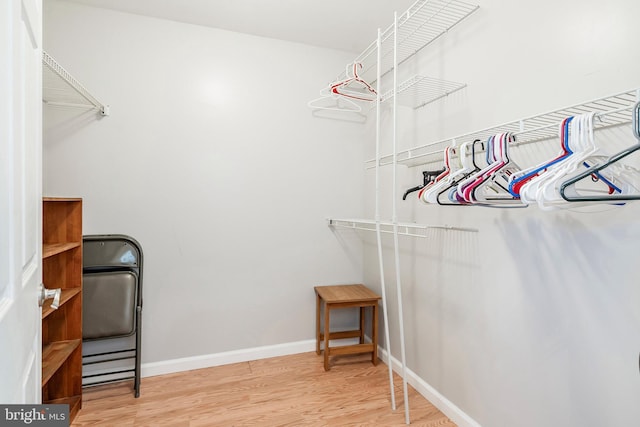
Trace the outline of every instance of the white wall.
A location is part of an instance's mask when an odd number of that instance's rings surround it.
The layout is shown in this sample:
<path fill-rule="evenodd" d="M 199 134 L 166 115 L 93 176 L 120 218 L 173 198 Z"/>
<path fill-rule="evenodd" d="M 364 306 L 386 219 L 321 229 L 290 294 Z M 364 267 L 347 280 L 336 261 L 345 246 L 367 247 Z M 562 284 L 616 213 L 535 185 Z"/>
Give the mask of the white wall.
<path fill-rule="evenodd" d="M 82 110 L 45 106 L 44 153 L 44 195 L 79 196 L 84 198 L 84 234 L 119 233 L 131 235 L 142 244 L 145 258 L 143 328 L 143 363 L 148 363 L 314 339 L 315 305 L 313 286 L 363 280 L 359 239 L 336 240 L 324 218 L 339 212 L 351 216 L 362 216 L 363 156 L 363 125 L 313 118 L 306 104 L 354 54 L 109 11 L 53 0 L 45 2 L 44 48 L 102 101 L 111 105 L 111 116 L 102 118 Z"/>
<path fill-rule="evenodd" d="M 640 418 L 638 357 L 640 350 L 640 289 L 636 264 L 640 227 L 640 203 L 588 213 L 573 211 L 544 212 L 535 207 L 514 210 L 471 207 L 444 207 L 421 204 L 414 196 L 405 202 L 399 201 L 399 220 L 477 228 L 478 233 L 432 230 L 427 239 L 401 239 L 401 264 L 408 368 L 481 425 L 495 427 L 526 427 L 557 426 L 594 427 L 637 424 Z M 481 10 L 403 67 L 402 73 L 420 72 L 430 76 L 469 83 L 465 90 L 415 112 L 401 108 L 399 136 L 401 149 L 640 87 L 640 64 L 637 53 L 639 3 L 634 1 L 513 1 L 479 0 Z M 392 240 L 385 236 L 385 268 L 389 300 L 393 355 L 400 359 Z M 379 290 L 380 283 L 375 242 L 365 235 L 365 282 Z M 399 194 L 421 182 L 421 170 L 438 167 L 400 168 Z M 384 168 L 384 217 L 391 217 L 390 169 Z M 373 217 L 373 170 L 366 176 L 367 216 Z M 634 143 L 629 125 L 614 132 L 612 137 L 628 144 Z M 389 133 L 390 111 L 383 113 L 384 132 Z M 366 156 L 373 158 L 373 141 Z"/>
<path fill-rule="evenodd" d="M 45 48 L 112 107 L 112 116 L 102 119 L 47 107 L 45 115 L 45 195 L 79 195 L 85 198 L 85 233 L 128 233 L 143 242 L 146 258 L 144 360 L 149 362 L 306 339 L 313 337 L 313 284 L 361 280 L 359 242 L 364 240 L 364 282 L 379 290 L 376 249 L 370 235 L 327 231 L 324 216 L 361 217 L 364 187 L 364 217 L 373 217 L 373 174 L 361 175 L 361 160 L 373 157 L 370 127 L 311 118 L 305 105 L 329 76 L 335 75 L 354 55 L 49 1 L 45 13 Z M 424 206 L 414 199 L 400 205 L 400 220 L 474 227 L 480 232 L 432 231 L 429 239 L 402 240 L 402 269 L 408 368 L 484 427 L 635 425 L 640 417 L 638 371 L 640 300 L 634 253 L 640 233 L 638 204 L 596 213 L 563 212 Z M 640 86 L 640 68 L 634 43 L 640 30 L 635 21 L 640 5 L 632 1 L 505 2 L 481 0 L 479 11 L 403 69 L 469 84 L 464 91 L 416 112 L 401 110 L 400 144 L 402 148 L 512 120 Z M 384 237 L 393 355 L 399 357 L 391 238 Z M 402 169 L 399 192 L 419 182 L 420 168 Z M 384 216 L 390 217 L 390 171 L 386 168 Z M 225 81 L 224 90 L 212 99 L 208 88 Z M 368 139 L 363 157 L 360 140 Z M 388 127 L 389 112 L 382 117 Z"/>

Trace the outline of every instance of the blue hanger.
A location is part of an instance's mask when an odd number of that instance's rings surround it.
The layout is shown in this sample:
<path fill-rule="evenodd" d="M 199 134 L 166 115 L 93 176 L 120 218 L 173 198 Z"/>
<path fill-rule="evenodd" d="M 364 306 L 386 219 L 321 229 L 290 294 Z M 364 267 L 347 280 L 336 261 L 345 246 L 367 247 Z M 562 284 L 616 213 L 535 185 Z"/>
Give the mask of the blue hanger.
<path fill-rule="evenodd" d="M 568 117 L 563 124 L 562 136 L 563 136 L 561 143 L 564 151 L 562 155 L 537 168 L 523 176 L 513 180 L 509 185 L 508 191 L 515 197 L 520 198 L 519 189 L 518 185 L 518 191 L 514 188 L 521 182 L 530 180 L 534 176 L 539 175 L 537 174 L 555 164 L 564 160 L 573 153 L 568 144 L 569 124 L 573 119 L 573 117 Z"/>

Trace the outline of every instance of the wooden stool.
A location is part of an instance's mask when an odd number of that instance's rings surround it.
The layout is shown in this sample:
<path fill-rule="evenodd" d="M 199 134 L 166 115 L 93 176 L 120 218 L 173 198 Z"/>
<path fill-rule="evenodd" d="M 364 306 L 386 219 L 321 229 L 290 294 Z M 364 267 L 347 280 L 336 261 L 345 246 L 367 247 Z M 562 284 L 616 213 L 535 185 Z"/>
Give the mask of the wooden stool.
<path fill-rule="evenodd" d="M 377 366 L 378 322 L 378 301 L 382 298 L 361 284 L 348 285 L 315 286 L 316 300 L 316 354 L 321 355 L 320 342 L 324 340 L 324 370 L 329 371 L 329 356 L 338 355 L 368 353 L 372 354 L 372 363 Z M 360 307 L 359 329 L 355 330 L 339 332 L 330 332 L 330 314 L 332 309 L 341 308 Z M 364 343 L 365 307 L 373 307 L 372 324 L 372 343 Z M 359 344 L 334 347 L 329 347 L 329 340 L 352 338 L 359 337 Z M 324 334 L 320 329 L 321 305 L 324 304 Z"/>

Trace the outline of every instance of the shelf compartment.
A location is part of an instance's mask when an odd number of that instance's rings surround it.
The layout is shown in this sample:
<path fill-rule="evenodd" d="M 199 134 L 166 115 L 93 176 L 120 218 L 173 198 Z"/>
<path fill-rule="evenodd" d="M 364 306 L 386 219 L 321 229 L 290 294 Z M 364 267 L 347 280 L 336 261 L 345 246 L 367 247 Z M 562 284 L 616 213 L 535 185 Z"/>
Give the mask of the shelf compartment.
<path fill-rule="evenodd" d="M 81 287 L 75 287 L 77 288 L 62 289 L 60 301 L 58 309 L 62 308 L 64 304 L 70 301 L 72 298 L 81 293 Z M 56 310 L 51 307 L 52 300 L 46 300 L 43 305 L 42 310 L 42 319 L 44 319 Z"/>
<path fill-rule="evenodd" d="M 594 121 L 594 129 L 603 129 L 630 123 L 632 118 L 631 111 L 636 102 L 640 99 L 640 89 L 634 89 L 613 95 L 513 121 L 499 125 L 414 147 L 397 153 L 397 162 L 411 167 L 438 162 L 442 162 L 443 150 L 447 147 L 478 139 L 483 141 L 496 134 L 504 132 L 514 132 L 518 141 L 511 146 L 515 146 L 547 140 L 557 137 L 559 125 L 564 118 L 588 112 L 595 111 L 599 120 Z M 380 166 L 393 164 L 393 155 L 389 154 L 380 157 Z M 375 167 L 375 158 L 365 161 L 365 167 L 369 169 Z"/>
<path fill-rule="evenodd" d="M 43 199 L 43 244 L 77 242 L 82 242 L 82 202 L 76 199 Z"/>
<path fill-rule="evenodd" d="M 478 232 L 478 229 L 473 228 L 449 226 L 445 225 L 426 225 L 414 223 L 405 223 L 397 222 L 398 231 L 398 235 L 413 237 L 428 238 L 427 231 L 433 229 L 439 229 L 470 232 Z M 329 218 L 327 224 L 331 227 L 335 227 L 372 232 L 376 232 L 376 221 L 367 219 L 339 219 Z M 394 223 L 388 221 L 380 221 L 380 233 L 393 234 Z"/>
<path fill-rule="evenodd" d="M 109 115 L 109 106 L 99 101 L 77 80 L 48 54 L 43 51 L 43 100 L 46 104 L 62 106 L 94 109 L 98 110 L 104 116 Z"/>
<path fill-rule="evenodd" d="M 443 98 L 466 87 L 466 83 L 453 82 L 426 76 L 416 75 L 411 78 L 399 84 L 397 90 L 398 104 L 408 106 L 414 109 L 417 109 Z M 393 90 L 390 90 L 381 95 L 381 103 L 393 99 Z"/>
<path fill-rule="evenodd" d="M 42 386 L 45 386 L 51 378 L 67 360 L 70 356 L 81 344 L 81 339 L 74 339 L 76 340 L 60 341 L 50 343 L 44 346 L 42 352 Z"/>
<path fill-rule="evenodd" d="M 67 242 L 65 243 L 47 243 L 43 244 L 43 259 L 49 258 L 51 257 L 68 251 L 81 246 L 81 242 Z"/>

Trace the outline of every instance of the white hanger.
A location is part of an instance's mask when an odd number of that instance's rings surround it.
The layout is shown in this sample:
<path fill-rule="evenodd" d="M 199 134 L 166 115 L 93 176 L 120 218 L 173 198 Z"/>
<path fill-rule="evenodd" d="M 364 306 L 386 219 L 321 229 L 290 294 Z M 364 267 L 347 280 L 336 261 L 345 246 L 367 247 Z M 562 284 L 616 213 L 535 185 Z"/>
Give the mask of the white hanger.
<path fill-rule="evenodd" d="M 578 202 L 601 202 L 607 204 L 623 205 L 628 201 L 640 200 L 640 170 L 621 161 L 626 157 L 640 149 L 640 102 L 635 104 L 632 115 L 632 127 L 633 133 L 638 142 L 613 155 L 599 164 L 591 166 L 585 171 L 563 182 L 560 187 L 561 197 L 571 204 Z M 578 183 L 589 182 L 588 177 L 594 178 L 604 181 L 609 187 L 608 194 L 603 195 L 590 193 L 577 186 Z"/>
<path fill-rule="evenodd" d="M 535 198 L 539 207 L 544 210 L 566 209 L 597 204 L 601 204 L 601 201 L 568 202 L 561 197 L 560 190 L 561 185 L 569 179 L 584 172 L 585 163 L 591 166 L 604 162 L 608 158 L 596 144 L 593 133 L 595 113 L 591 112 L 575 117 L 571 123 L 570 130 L 569 145 L 574 154 L 570 156 L 543 179 L 538 180 L 535 192 Z M 602 180 L 589 189 L 589 192 L 597 194 L 608 192 L 611 183 L 616 187 L 624 184 L 624 180 L 617 176 L 618 167 L 611 170 L 599 172 L 598 175 Z M 603 185 L 607 186 L 606 190 Z"/>
<path fill-rule="evenodd" d="M 426 203 L 438 204 L 438 197 L 441 191 L 450 186 L 456 179 L 473 170 L 470 160 L 466 162 L 467 151 L 470 150 L 471 142 L 465 142 L 458 149 L 457 156 L 451 156 L 451 154 L 455 154 L 453 147 L 450 148 L 449 161 L 450 170 L 446 177 L 436 183 L 423 193 L 421 200 Z M 451 165 L 455 165 L 457 167 L 451 167 Z"/>
<path fill-rule="evenodd" d="M 470 203 L 464 199 L 464 189 L 469 185 L 475 181 L 493 162 L 493 139 L 489 138 L 485 143 L 486 150 L 487 154 L 486 156 L 487 164 L 475 173 L 460 181 L 456 188 L 456 198 L 459 202 L 463 200 L 465 201 L 460 203 Z M 451 201 L 453 199 L 450 197 Z"/>
<path fill-rule="evenodd" d="M 571 125 L 569 142 L 574 154 L 568 158 L 565 162 L 561 162 L 560 166 L 554 170 L 553 174 L 538 186 L 535 197 L 539 207 L 544 210 L 550 210 L 565 207 L 569 207 L 566 202 L 561 196 L 559 190 L 561 184 L 568 179 L 582 172 L 585 162 L 591 164 L 598 163 L 608 157 L 602 154 L 601 149 L 596 145 L 593 133 L 593 123 L 595 112 L 591 112 L 575 117 Z M 576 207 L 575 203 L 570 207 Z"/>
<path fill-rule="evenodd" d="M 317 110 L 325 110 L 345 112 L 351 112 L 358 113 L 362 111 L 362 107 L 351 99 L 347 98 L 331 93 L 325 89 L 320 91 L 321 96 L 308 102 L 308 107 Z"/>
<path fill-rule="evenodd" d="M 419 191 L 418 195 L 418 199 L 425 203 L 429 202 L 425 199 L 423 197 L 427 191 L 429 191 L 432 187 L 436 185 L 447 176 L 450 172 L 450 159 L 451 155 L 454 151 L 453 147 L 447 147 L 443 152 L 444 158 L 443 162 L 444 168 L 442 172 L 436 176 L 434 180 L 430 182 L 423 188 Z"/>
<path fill-rule="evenodd" d="M 524 206 L 520 200 L 508 191 L 509 177 L 516 172 L 520 171 L 520 167 L 512 160 L 509 154 L 509 145 L 515 141 L 515 136 L 510 133 L 500 134 L 500 151 L 496 153 L 500 166 L 492 170 L 488 177 L 477 185 L 472 193 L 474 202 L 489 205 L 508 205 L 518 207 Z"/>
<path fill-rule="evenodd" d="M 568 208 L 598 204 L 610 204 L 621 205 L 619 200 L 604 198 L 609 194 L 615 194 L 621 196 L 632 194 L 638 194 L 638 169 L 622 163 L 613 163 L 605 167 L 598 167 L 606 164 L 611 156 L 603 154 L 603 149 L 596 144 L 593 133 L 595 113 L 590 113 L 583 117 L 583 128 L 579 134 L 581 147 L 585 150 L 577 160 L 571 169 L 568 168 L 558 171 L 564 173 L 555 179 L 546 183 L 541 189 L 542 193 L 542 199 L 538 201 L 540 207 L 547 210 L 551 209 Z M 561 195 L 561 190 L 565 182 L 585 174 L 584 167 L 588 170 L 595 170 L 592 176 L 593 180 L 582 180 L 579 188 L 574 185 L 565 188 L 564 193 L 570 197 L 591 196 L 598 200 L 580 200 L 568 201 Z"/>
<path fill-rule="evenodd" d="M 540 185 L 546 182 L 546 180 L 552 178 L 555 171 L 559 169 L 562 165 L 562 163 L 568 161 L 568 159 L 578 147 L 574 146 L 575 142 L 570 141 L 571 134 L 575 136 L 575 128 L 570 132 L 573 121 L 577 119 L 576 117 L 569 117 L 562 121 L 559 126 L 559 136 L 560 142 L 568 148 L 568 154 L 561 160 L 548 166 L 534 177 L 522 185 L 519 192 L 520 198 L 523 203 L 528 205 L 536 203 L 536 194 Z M 565 120 L 570 122 L 565 124 Z"/>
<path fill-rule="evenodd" d="M 330 92 L 334 94 L 343 96 L 363 101 L 375 101 L 377 98 L 377 92 L 372 86 L 358 75 L 358 69 L 362 68 L 362 63 L 358 62 L 354 62 L 354 63 L 347 65 L 345 73 L 346 77 L 344 80 L 336 82 L 330 85 Z"/>
<path fill-rule="evenodd" d="M 457 195 L 462 199 L 468 203 L 474 203 L 473 197 L 472 189 L 477 186 L 480 182 L 489 178 L 494 170 L 496 170 L 500 166 L 502 149 L 501 142 L 505 134 L 500 134 L 490 137 L 487 141 L 487 166 L 478 172 L 472 175 L 459 184 L 457 190 Z"/>

